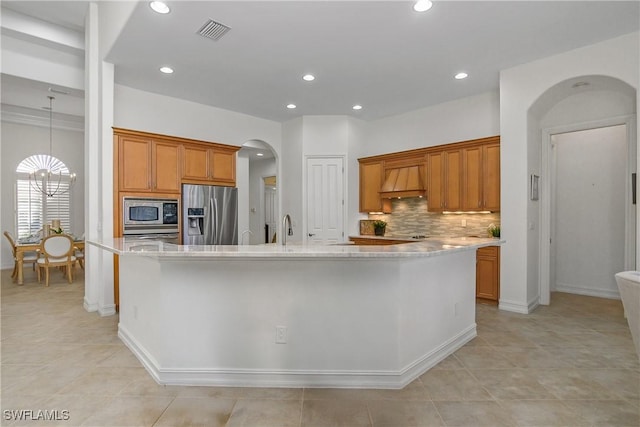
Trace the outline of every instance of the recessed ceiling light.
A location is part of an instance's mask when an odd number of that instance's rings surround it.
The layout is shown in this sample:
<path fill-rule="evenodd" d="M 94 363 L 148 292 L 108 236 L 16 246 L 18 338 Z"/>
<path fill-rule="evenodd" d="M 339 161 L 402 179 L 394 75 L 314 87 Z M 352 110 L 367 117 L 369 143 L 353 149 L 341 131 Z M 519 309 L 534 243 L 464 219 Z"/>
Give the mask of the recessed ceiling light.
<path fill-rule="evenodd" d="M 294 104 L 288 104 L 287 107 L 289 109 L 295 109 L 297 106 Z"/>
<path fill-rule="evenodd" d="M 413 7 L 414 11 L 420 12 L 424 12 L 430 9 L 433 5 L 433 3 L 429 0 L 417 0 Z"/>
<path fill-rule="evenodd" d="M 468 74 L 464 72 L 459 72 L 453 77 L 456 79 L 461 80 L 459 79 L 464 79 L 468 77 Z"/>
<path fill-rule="evenodd" d="M 265 155 L 262 153 L 256 153 L 256 156 L 261 157 Z"/>
<path fill-rule="evenodd" d="M 357 104 L 353 106 L 352 109 L 355 110 L 361 110 L 363 107 L 360 105 Z"/>
<path fill-rule="evenodd" d="M 160 70 L 161 72 L 167 74 L 171 74 L 175 71 L 170 67 L 166 66 L 164 66 L 160 68 Z"/>
<path fill-rule="evenodd" d="M 153 1 L 149 3 L 149 6 L 156 12 L 162 14 L 166 14 L 170 12 L 170 9 L 164 2 L 160 1 Z"/>
<path fill-rule="evenodd" d="M 315 80 L 315 76 L 314 76 L 310 74 L 307 74 L 302 77 L 303 79 L 303 80 L 307 81 L 311 81 Z"/>

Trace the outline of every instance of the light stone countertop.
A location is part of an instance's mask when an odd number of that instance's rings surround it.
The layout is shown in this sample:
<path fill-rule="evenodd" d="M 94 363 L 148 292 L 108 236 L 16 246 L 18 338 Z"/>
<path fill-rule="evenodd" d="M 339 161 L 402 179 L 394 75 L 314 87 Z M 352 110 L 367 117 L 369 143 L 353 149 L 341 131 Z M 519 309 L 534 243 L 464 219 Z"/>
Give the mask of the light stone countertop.
<path fill-rule="evenodd" d="M 413 241 L 407 244 L 389 245 L 371 245 L 359 246 L 346 243 L 331 245 L 307 245 L 292 243 L 285 246 L 278 244 L 244 245 L 178 245 L 156 241 L 133 241 L 121 238 L 87 239 L 87 243 L 121 256 L 143 256 L 168 260 L 189 259 L 262 259 L 269 258 L 302 259 L 317 258 L 332 259 L 355 258 L 404 258 L 442 256 L 450 253 L 474 250 L 480 247 L 501 245 L 506 241 L 494 238 L 473 238 L 469 237 L 447 238 L 439 237 Z"/>

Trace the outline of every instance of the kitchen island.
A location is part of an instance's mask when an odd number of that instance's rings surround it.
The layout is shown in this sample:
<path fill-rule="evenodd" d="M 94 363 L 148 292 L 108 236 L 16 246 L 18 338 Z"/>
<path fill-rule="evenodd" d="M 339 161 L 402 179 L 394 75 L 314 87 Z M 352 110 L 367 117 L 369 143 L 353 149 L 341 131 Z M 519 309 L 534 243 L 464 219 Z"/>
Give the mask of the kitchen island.
<path fill-rule="evenodd" d="M 119 336 L 138 358 L 160 384 L 295 387 L 401 388 L 475 337 L 475 248 L 504 243 L 496 239 L 427 239 L 414 243 L 390 246 L 333 245 L 329 246 L 281 245 L 230 246 L 182 246 L 158 242 L 130 242 L 121 237 L 88 243 L 119 255 L 120 277 L 120 303 Z"/>

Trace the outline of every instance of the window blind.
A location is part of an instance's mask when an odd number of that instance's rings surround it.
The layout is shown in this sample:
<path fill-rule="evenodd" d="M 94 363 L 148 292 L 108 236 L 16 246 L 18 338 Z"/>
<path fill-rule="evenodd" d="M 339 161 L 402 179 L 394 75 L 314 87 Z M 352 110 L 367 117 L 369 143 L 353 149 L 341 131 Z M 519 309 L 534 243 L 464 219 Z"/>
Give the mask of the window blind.
<path fill-rule="evenodd" d="M 28 179 L 18 178 L 16 188 L 16 210 L 17 230 L 18 238 L 26 237 L 36 233 L 41 229 L 44 223 L 50 224 L 52 220 L 59 219 L 63 230 L 67 231 L 71 230 L 71 196 L 70 192 L 63 194 L 58 194 L 52 197 L 47 196 L 32 187 Z M 59 184 L 61 190 L 67 190 L 69 186 L 69 182 L 63 182 Z"/>

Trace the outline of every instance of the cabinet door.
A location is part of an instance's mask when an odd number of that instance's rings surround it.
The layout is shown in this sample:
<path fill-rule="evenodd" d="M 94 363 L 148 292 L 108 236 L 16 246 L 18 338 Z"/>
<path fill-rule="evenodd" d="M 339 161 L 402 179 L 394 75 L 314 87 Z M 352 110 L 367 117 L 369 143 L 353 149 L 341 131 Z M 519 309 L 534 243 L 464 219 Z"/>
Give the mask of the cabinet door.
<path fill-rule="evenodd" d="M 235 178 L 236 152 L 229 152 L 213 149 L 209 151 L 211 171 L 210 169 L 210 177 L 213 181 L 220 182 L 226 182 L 235 184 Z"/>
<path fill-rule="evenodd" d="M 492 301 L 499 301 L 499 247 L 484 247 L 477 250 L 476 273 L 476 297 Z"/>
<path fill-rule="evenodd" d="M 461 150 L 448 151 L 445 152 L 445 164 L 444 179 L 445 183 L 444 202 L 444 210 L 453 211 L 458 211 L 462 209 L 462 154 Z"/>
<path fill-rule="evenodd" d="M 178 144 L 154 142 L 152 154 L 153 176 L 153 190 L 167 192 L 180 192 L 179 158 L 179 148 Z"/>
<path fill-rule="evenodd" d="M 444 155 L 443 152 L 435 152 L 427 154 L 427 203 L 428 211 L 436 212 L 444 210 L 444 191 L 443 174 L 444 176 L 443 159 Z"/>
<path fill-rule="evenodd" d="M 462 188 L 463 190 L 462 209 L 468 211 L 476 211 L 482 209 L 482 186 L 483 180 L 482 157 L 482 146 L 463 148 L 463 179 Z"/>
<path fill-rule="evenodd" d="M 360 187 L 359 212 L 390 212 L 390 201 L 381 199 L 379 194 L 384 178 L 384 165 L 382 161 L 374 162 L 361 162 L 359 170 Z"/>
<path fill-rule="evenodd" d="M 500 211 L 500 144 L 488 144 L 483 147 L 483 210 Z"/>
<path fill-rule="evenodd" d="M 128 136 L 119 136 L 119 189 L 122 191 L 147 191 L 151 190 L 151 149 L 152 141 L 149 139 L 139 138 Z"/>
<path fill-rule="evenodd" d="M 209 181 L 209 158 L 208 149 L 205 147 L 194 145 L 193 146 L 184 144 L 182 158 L 183 158 L 182 171 L 182 178 L 206 181 Z"/>

